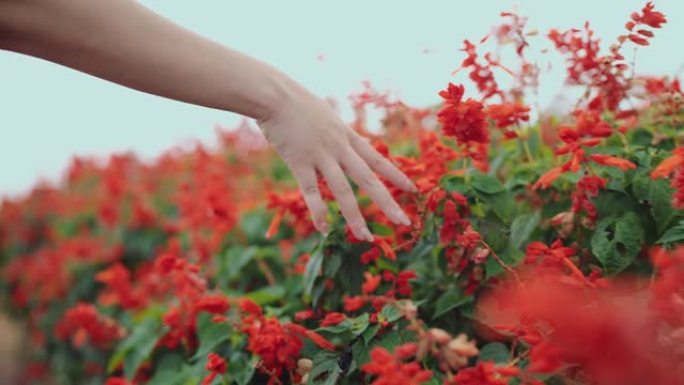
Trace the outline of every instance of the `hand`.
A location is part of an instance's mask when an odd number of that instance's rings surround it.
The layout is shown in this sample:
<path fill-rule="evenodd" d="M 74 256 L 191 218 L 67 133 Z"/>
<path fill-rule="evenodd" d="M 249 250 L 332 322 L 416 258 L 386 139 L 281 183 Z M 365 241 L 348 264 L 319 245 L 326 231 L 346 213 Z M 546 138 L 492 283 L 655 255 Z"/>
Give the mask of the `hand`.
<path fill-rule="evenodd" d="M 322 198 L 317 184 L 317 171 L 324 177 L 340 206 L 343 215 L 356 238 L 371 242 L 373 238 L 362 215 L 351 187 L 345 176 L 344 170 L 360 188 L 364 190 L 368 195 L 394 223 L 407 225 L 411 222 L 375 173 L 379 173 L 396 186 L 406 191 L 415 192 L 416 188 L 409 178 L 388 160 L 376 151 L 370 143 L 346 125 L 332 108 L 324 101 L 298 85 L 294 85 L 288 91 L 288 95 L 273 111 L 268 117 L 257 122 L 268 140 L 287 164 L 297 179 L 305 201 L 311 213 L 314 226 L 324 234 L 328 232 L 328 225 L 326 221 L 327 207 Z"/>

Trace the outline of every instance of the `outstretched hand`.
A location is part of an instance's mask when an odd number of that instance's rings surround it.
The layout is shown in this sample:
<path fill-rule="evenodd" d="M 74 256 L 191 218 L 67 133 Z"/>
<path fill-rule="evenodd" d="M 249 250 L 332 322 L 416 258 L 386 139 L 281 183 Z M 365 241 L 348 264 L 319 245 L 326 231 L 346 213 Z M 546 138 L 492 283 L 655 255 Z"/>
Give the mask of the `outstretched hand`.
<path fill-rule="evenodd" d="M 351 178 L 381 209 L 394 223 L 407 225 L 411 222 L 384 185 L 374 173 L 380 174 L 397 187 L 406 191 L 413 192 L 417 189 L 409 178 L 387 159 L 377 152 L 367 139 L 359 135 L 346 125 L 328 103 L 312 94 L 300 86 L 295 85 L 283 102 L 267 118 L 256 121 L 268 140 L 287 164 L 297 179 L 305 201 L 311 213 L 314 225 L 322 233 L 328 233 L 328 225 L 326 220 L 327 208 L 318 187 L 317 172 L 322 175 L 338 202 L 343 215 L 352 232 L 358 239 L 372 241 L 373 237 L 360 210 L 353 191 L 345 175 L 345 171 Z"/>

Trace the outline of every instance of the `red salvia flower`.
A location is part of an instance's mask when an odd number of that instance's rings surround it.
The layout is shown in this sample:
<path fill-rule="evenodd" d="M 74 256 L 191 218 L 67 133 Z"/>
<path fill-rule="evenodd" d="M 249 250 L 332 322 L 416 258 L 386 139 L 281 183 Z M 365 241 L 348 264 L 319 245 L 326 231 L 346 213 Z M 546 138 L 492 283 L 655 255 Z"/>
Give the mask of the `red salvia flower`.
<path fill-rule="evenodd" d="M 374 385 L 393 385 L 397 384 L 410 385 L 420 385 L 428 381 L 432 378 L 432 372 L 421 368 L 419 364 L 415 362 L 405 363 L 399 361 L 385 349 L 380 347 L 374 347 L 370 353 L 370 361 L 361 367 L 362 372 L 375 376 L 375 379 L 369 384 Z"/>
<path fill-rule="evenodd" d="M 339 324 L 345 320 L 346 320 L 346 316 L 344 314 L 337 312 L 331 312 L 327 314 L 326 314 L 325 318 L 320 322 L 320 327 L 333 326 Z"/>
<path fill-rule="evenodd" d="M 215 378 L 223 374 L 227 371 L 227 365 L 226 361 L 215 353 L 209 353 L 208 357 L 208 361 L 205 367 L 210 373 L 202 380 L 202 385 L 209 385 L 213 382 Z"/>

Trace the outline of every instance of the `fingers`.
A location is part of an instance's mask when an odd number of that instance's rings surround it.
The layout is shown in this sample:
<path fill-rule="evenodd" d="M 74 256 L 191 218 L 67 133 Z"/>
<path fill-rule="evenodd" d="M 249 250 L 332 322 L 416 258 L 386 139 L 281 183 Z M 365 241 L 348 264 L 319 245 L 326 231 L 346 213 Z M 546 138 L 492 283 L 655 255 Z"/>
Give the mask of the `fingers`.
<path fill-rule="evenodd" d="M 341 162 L 345 170 L 361 189 L 363 189 L 368 195 L 381 209 L 388 217 L 389 219 L 398 224 L 409 225 L 410 220 L 393 198 L 383 183 L 377 177 L 366 163 L 355 151 L 350 149 L 346 155 L 342 157 Z"/>
<path fill-rule="evenodd" d="M 343 215 L 352 232 L 357 239 L 373 242 L 373 237 L 368 228 L 359 208 L 353 191 L 342 170 L 338 164 L 331 160 L 319 167 L 319 170 L 325 178 L 327 183 L 338 202 Z"/>
<path fill-rule="evenodd" d="M 408 192 L 416 192 L 417 188 L 411 180 L 390 161 L 375 150 L 368 140 L 355 133 L 351 133 L 350 140 L 352 146 L 358 154 L 367 164 L 373 170 L 384 177 L 394 185 Z"/>
<path fill-rule="evenodd" d="M 292 167 L 292 171 L 299 184 L 303 197 L 311 213 L 312 220 L 317 230 L 323 234 L 328 234 L 329 228 L 326 218 L 327 214 L 327 206 L 323 200 L 319 191 L 315 169 L 312 167 Z"/>

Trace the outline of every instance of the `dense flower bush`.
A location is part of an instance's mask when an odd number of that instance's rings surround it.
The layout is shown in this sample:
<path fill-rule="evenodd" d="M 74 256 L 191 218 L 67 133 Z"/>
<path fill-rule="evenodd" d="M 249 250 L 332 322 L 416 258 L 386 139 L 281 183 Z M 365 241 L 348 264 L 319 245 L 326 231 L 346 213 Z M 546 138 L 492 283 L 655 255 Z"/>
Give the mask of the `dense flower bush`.
<path fill-rule="evenodd" d="M 76 158 L 59 186 L 39 185 L 24 197 L 4 200 L 0 209 L 0 249 L 3 291 L 9 308 L 30 327 L 24 383 L 39 383 L 47 378 L 62 384 L 399 384 L 490 385 L 521 384 L 684 384 L 684 249 L 676 247 L 684 237 L 684 150 L 680 133 L 684 116 L 684 101 L 678 79 L 636 76 L 622 51 L 647 45 L 667 19 L 649 3 L 626 22 L 624 35 L 604 51 L 589 25 L 567 31 L 550 31 L 547 36 L 566 60 L 568 83 L 585 90 L 570 115 L 531 120 L 531 98 L 538 84 L 540 68 L 526 59 L 536 34 L 526 29 L 526 19 L 513 13 L 502 13 L 503 22 L 479 43 L 464 42 L 465 58 L 454 75 L 467 74 L 480 96 L 467 95 L 464 85 L 450 83 L 439 93 L 443 102 L 435 109 L 413 108 L 367 85 L 363 92 L 350 98 L 358 114 L 353 128 L 372 137 L 376 147 L 415 181 L 420 191 L 416 195 L 388 188 L 412 219 L 410 226 L 393 226 L 363 195 L 359 202 L 375 236 L 374 242 L 357 241 L 345 227 L 334 202 L 329 203 L 331 230 L 325 238 L 315 233 L 302 197 L 284 165 L 249 126 L 219 132 L 220 148 L 173 149 L 150 163 L 129 154 L 111 156 L 107 162 Z M 381 138 L 367 132 L 364 111 L 370 105 L 386 112 Z M 509 47 L 519 64 L 505 64 L 496 53 Z M 322 181 L 321 190 L 328 199 L 333 198 Z"/>

